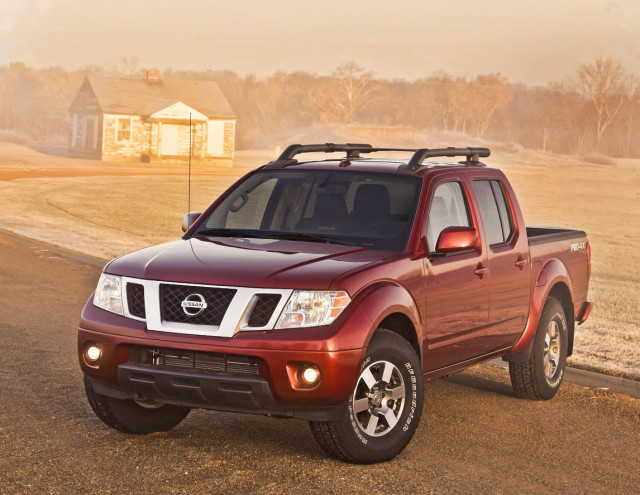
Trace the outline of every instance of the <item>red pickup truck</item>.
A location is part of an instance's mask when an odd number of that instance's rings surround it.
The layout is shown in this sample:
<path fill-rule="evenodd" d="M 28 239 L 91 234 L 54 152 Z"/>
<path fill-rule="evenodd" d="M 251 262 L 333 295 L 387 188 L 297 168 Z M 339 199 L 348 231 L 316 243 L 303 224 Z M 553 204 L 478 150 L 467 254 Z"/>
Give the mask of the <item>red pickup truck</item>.
<path fill-rule="evenodd" d="M 489 156 L 487 148 L 402 149 L 376 148 L 363 144 L 290 145 L 279 158 L 244 176 L 204 212 L 185 215 L 182 239 L 136 251 L 109 262 L 82 314 L 77 347 L 88 399 L 98 417 L 110 427 L 133 434 L 172 429 L 193 407 L 306 419 L 323 450 L 340 459 L 361 464 L 389 460 L 408 444 L 419 422 L 424 399 L 423 380 L 441 377 L 498 356 L 508 361 L 515 395 L 532 399 L 550 399 L 558 391 L 573 344 L 575 325 L 586 321 L 592 306 L 587 297 L 590 272 L 590 246 L 584 231 L 526 227 L 512 188 L 502 172 L 485 166 L 478 159 Z M 343 154 L 337 159 L 297 161 L 298 154 L 319 152 Z M 374 156 L 398 156 L 399 151 L 412 153 L 409 160 L 370 158 Z M 455 164 L 436 160 L 443 157 L 464 157 Z"/>

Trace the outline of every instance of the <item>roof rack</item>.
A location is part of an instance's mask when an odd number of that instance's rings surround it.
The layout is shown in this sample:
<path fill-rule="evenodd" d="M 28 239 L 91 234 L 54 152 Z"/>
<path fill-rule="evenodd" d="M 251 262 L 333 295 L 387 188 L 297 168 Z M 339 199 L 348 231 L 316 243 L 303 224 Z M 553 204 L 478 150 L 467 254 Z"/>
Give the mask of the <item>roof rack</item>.
<path fill-rule="evenodd" d="M 369 144 L 356 144 L 350 143 L 342 144 L 326 143 L 305 145 L 295 144 L 288 146 L 277 159 L 268 163 L 264 167 L 270 169 L 287 167 L 299 163 L 294 157 L 303 153 L 315 153 L 322 152 L 326 153 L 341 152 L 346 152 L 346 159 L 360 158 L 360 153 L 367 153 L 388 151 L 403 152 L 412 152 L 413 155 L 405 167 L 412 171 L 419 169 L 425 159 L 436 157 L 450 157 L 465 156 L 467 160 L 459 163 L 466 166 L 484 166 L 478 159 L 482 157 L 487 157 L 491 154 L 489 148 L 479 148 L 475 147 L 461 148 L 452 147 L 433 149 L 423 148 L 419 149 L 397 148 L 375 148 Z"/>
<path fill-rule="evenodd" d="M 416 170 L 420 168 L 424 159 L 435 157 L 452 157 L 465 156 L 467 160 L 458 163 L 467 166 L 486 166 L 479 161 L 479 157 L 486 157 L 490 156 L 490 151 L 488 148 L 472 147 L 462 148 L 448 147 L 449 148 L 427 149 L 429 148 L 417 149 L 412 157 L 407 164 L 407 168 L 411 170 Z"/>

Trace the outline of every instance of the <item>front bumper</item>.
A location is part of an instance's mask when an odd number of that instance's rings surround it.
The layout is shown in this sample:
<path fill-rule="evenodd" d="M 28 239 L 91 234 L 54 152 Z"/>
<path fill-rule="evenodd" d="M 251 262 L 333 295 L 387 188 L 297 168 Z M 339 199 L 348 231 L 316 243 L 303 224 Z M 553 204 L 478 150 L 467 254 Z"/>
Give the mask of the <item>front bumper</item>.
<path fill-rule="evenodd" d="M 81 368 L 99 394 L 116 398 L 128 398 L 220 410 L 267 414 L 321 421 L 335 420 L 341 406 L 353 391 L 365 352 L 365 347 L 350 348 L 355 340 L 354 335 L 370 328 L 371 321 L 358 310 L 339 327 L 331 326 L 293 331 L 243 332 L 232 338 L 215 338 L 207 336 L 185 335 L 148 331 L 143 323 L 97 309 L 89 302 L 85 308 L 78 333 L 78 351 Z M 164 349 L 200 353 L 212 353 L 251 359 L 257 363 L 258 371 L 254 376 L 248 376 L 211 372 L 206 370 L 170 368 L 142 363 L 132 358 L 132 351 L 139 347 Z M 304 363 L 316 365 L 322 375 L 320 381 L 314 388 L 305 387 L 297 380 L 295 371 Z M 85 351 L 91 344 L 97 344 L 103 351 L 98 363 L 89 363 L 85 357 Z"/>
<path fill-rule="evenodd" d="M 299 406 L 279 404 L 273 396 L 268 381 L 259 377 L 244 377 L 215 375 L 186 371 L 158 369 L 148 366 L 126 363 L 119 366 L 119 381 L 118 385 L 88 376 L 85 377 L 96 392 L 106 396 L 118 399 L 133 399 L 145 402 L 156 402 L 223 411 L 259 414 L 295 418 L 311 421 L 334 421 L 339 419 L 344 411 L 340 404 L 332 406 Z"/>

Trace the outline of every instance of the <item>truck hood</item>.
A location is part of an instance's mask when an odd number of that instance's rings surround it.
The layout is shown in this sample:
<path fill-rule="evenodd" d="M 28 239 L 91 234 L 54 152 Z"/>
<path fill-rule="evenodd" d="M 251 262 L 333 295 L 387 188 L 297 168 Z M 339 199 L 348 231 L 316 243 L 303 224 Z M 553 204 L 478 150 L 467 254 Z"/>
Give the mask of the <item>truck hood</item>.
<path fill-rule="evenodd" d="M 398 254 L 366 250 L 360 247 L 284 240 L 235 238 L 191 238 L 150 247 L 126 255 L 114 260 L 106 266 L 105 272 L 116 275 L 153 280 L 228 286 L 315 289 L 328 289 L 335 278 L 345 273 L 385 259 Z"/>

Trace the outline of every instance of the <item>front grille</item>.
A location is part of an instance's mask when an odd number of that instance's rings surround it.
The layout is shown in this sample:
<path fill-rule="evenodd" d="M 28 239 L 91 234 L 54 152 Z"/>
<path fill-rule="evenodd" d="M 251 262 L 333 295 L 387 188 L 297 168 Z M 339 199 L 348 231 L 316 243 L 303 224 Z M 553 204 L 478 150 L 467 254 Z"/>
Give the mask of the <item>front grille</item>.
<path fill-rule="evenodd" d="M 145 319 L 146 315 L 145 310 L 144 287 L 143 285 L 135 283 L 127 283 L 127 300 L 129 312 L 132 316 Z"/>
<path fill-rule="evenodd" d="M 260 376 L 257 360 L 248 357 L 223 354 L 198 352 L 170 349 L 137 347 L 132 350 L 130 361 L 135 363 L 174 368 L 198 370 L 216 373 L 227 373 Z"/>
<path fill-rule="evenodd" d="M 228 307 L 236 292 L 236 289 L 215 288 L 209 287 L 160 284 L 161 316 L 163 321 L 219 326 Z M 202 296 L 207 307 L 198 314 L 186 315 L 181 303 L 188 298 L 193 301 L 201 301 L 197 295 Z M 197 313 L 197 308 L 186 308 L 190 313 Z"/>
<path fill-rule="evenodd" d="M 250 327 L 263 327 L 267 325 L 281 298 L 281 295 L 277 294 L 258 294 L 256 303 L 247 324 Z"/>

